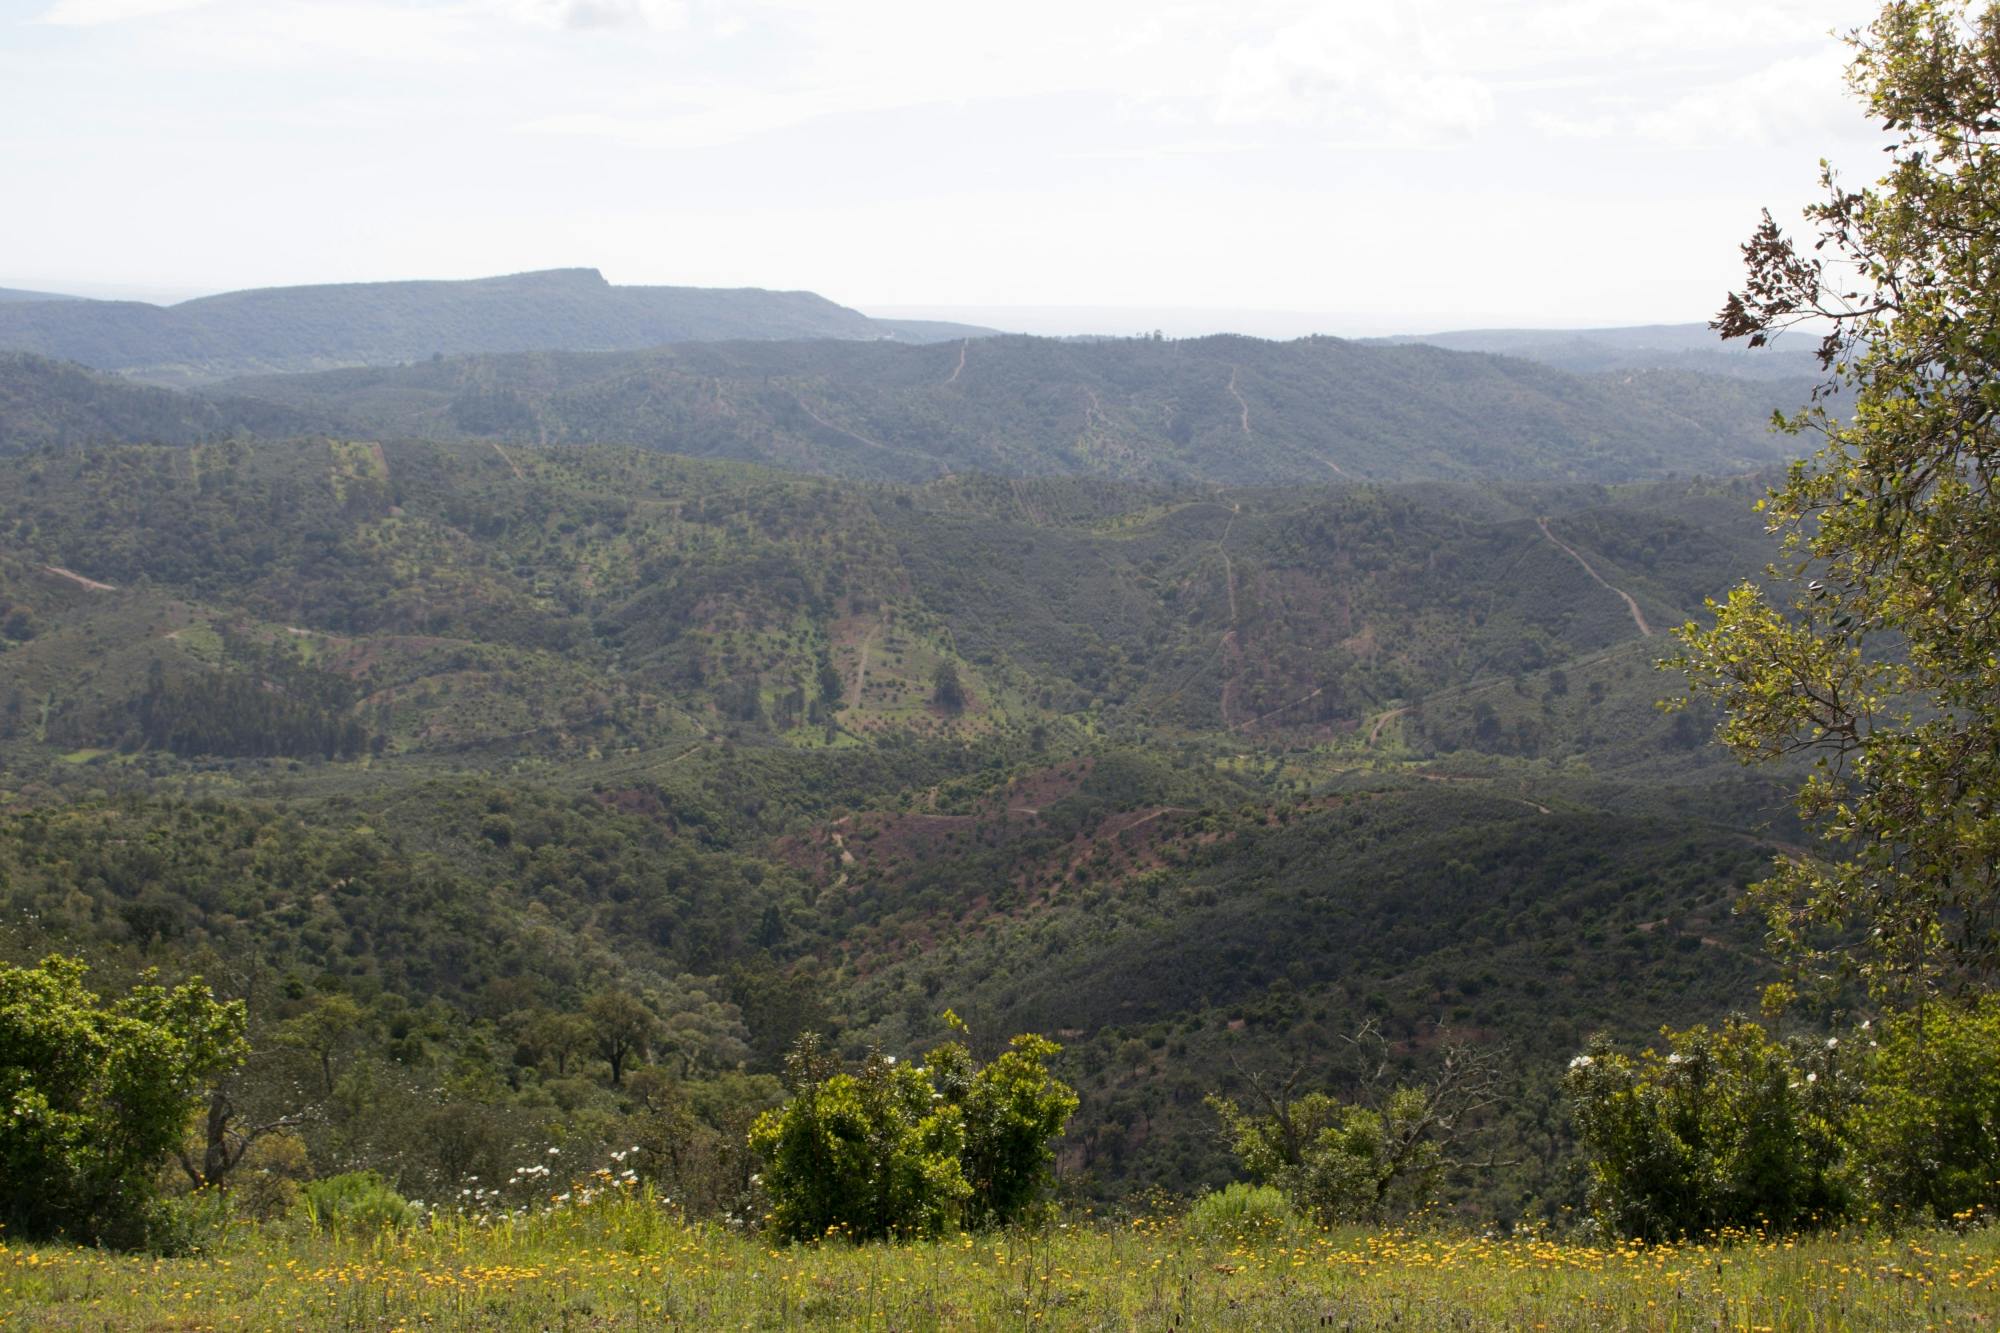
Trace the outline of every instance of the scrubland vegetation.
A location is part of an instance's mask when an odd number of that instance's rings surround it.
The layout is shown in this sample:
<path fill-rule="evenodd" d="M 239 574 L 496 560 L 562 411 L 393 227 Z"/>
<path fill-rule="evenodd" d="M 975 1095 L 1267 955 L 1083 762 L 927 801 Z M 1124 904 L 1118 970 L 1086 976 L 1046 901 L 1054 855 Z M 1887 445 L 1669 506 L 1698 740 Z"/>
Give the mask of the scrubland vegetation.
<path fill-rule="evenodd" d="M 1059 1222 L 1039 1231 L 894 1244 L 778 1245 L 714 1225 L 692 1225 L 641 1189 L 611 1187 L 590 1202 L 567 1201 L 521 1219 L 438 1215 L 393 1233 L 323 1234 L 304 1226 L 233 1232 L 199 1259 L 129 1257 L 84 1249 L 13 1244 L 0 1247 L 0 1327 L 353 1328 L 493 1327 L 546 1329 L 876 1327 L 917 1329 L 1068 1328 L 1694 1330 L 1978 1329 L 2000 1317 L 2000 1231 L 1764 1237 L 1746 1233 L 1671 1244 L 1605 1243 L 1410 1227 L 1322 1231 L 1285 1219 L 1240 1235 L 1155 1216 Z"/>
<path fill-rule="evenodd" d="M 27 422 L 0 474 L 0 1325 L 26 1327 L 1145 1327 L 1829 1329 L 1979 1327 L 2000 1318 L 2000 914 L 2000 619 L 1985 613 L 1999 583 L 1991 254 L 2000 247 L 2000 8 L 1894 1 L 1856 42 L 1855 85 L 1900 144 L 1877 187 L 1828 190 L 1811 254 L 1767 224 L 1718 326 L 1752 342 L 1811 323 L 1829 388 L 1786 423 L 1821 449 L 1786 473 L 1688 481 L 1681 465 L 1750 466 L 1725 393 L 1667 419 L 1622 420 L 1633 394 L 1517 362 L 1464 361 L 1455 402 L 1432 394 L 1433 350 L 1160 338 L 917 349 L 836 343 L 480 358 L 237 385 L 284 408 L 168 397 L 21 357 L 0 364 L 0 421 Z M 1868 300 L 1829 279 L 1826 252 L 1879 287 Z M 445 438 L 359 441 L 343 419 Z"/>

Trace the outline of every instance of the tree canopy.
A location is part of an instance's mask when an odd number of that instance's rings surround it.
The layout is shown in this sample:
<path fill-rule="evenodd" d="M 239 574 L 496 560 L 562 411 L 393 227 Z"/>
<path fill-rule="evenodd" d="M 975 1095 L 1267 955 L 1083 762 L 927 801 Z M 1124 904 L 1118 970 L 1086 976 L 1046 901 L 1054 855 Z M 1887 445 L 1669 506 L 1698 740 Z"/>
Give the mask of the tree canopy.
<path fill-rule="evenodd" d="M 1763 588 L 1746 582 L 1718 606 L 1713 628 L 1680 630 L 1692 690 L 1724 705 L 1723 739 L 1746 759 L 1807 754 L 1815 766 L 1799 792 L 1800 809 L 1827 837 L 1822 852 L 1787 855 L 1756 893 L 1778 946 L 1797 965 L 1793 982 L 1829 989 L 1858 976 L 1882 999 L 1909 1004 L 1991 988 L 2000 969 L 2000 511 L 1994 492 L 2000 442 L 2000 7 L 1931 0 L 1895 0 L 1851 40 L 1850 82 L 1889 137 L 1887 172 L 1872 185 L 1852 189 L 1824 166 L 1824 198 L 1807 211 L 1815 237 L 1802 247 L 1768 215 L 1744 249 L 1749 274 L 1714 323 L 1721 334 L 1760 345 L 1787 328 L 1817 331 L 1826 380 L 1809 405 L 1780 423 L 1822 441 L 1765 503 L 1770 525 L 1786 537 L 1787 562 Z"/>

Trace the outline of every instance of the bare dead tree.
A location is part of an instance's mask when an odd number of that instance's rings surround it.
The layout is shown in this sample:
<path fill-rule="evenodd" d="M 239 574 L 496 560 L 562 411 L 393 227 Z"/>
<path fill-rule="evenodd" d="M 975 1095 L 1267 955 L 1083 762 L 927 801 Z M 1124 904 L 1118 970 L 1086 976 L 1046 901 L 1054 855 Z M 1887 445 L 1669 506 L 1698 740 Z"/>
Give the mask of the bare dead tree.
<path fill-rule="evenodd" d="M 178 1161 L 196 1188 L 226 1188 L 227 1177 L 240 1163 L 251 1146 L 266 1135 L 303 1124 L 304 1116 L 295 1114 L 282 1116 L 264 1123 L 248 1125 L 242 1123 L 228 1094 L 222 1088 L 211 1092 L 205 1121 L 203 1149 L 199 1161 L 185 1148 L 178 1153 Z"/>

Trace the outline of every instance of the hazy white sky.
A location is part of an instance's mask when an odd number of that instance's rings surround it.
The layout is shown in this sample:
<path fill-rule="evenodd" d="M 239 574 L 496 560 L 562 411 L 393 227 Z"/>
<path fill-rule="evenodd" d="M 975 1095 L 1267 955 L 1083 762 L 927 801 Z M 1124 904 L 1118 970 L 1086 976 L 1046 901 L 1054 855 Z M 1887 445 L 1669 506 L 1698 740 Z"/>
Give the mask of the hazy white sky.
<path fill-rule="evenodd" d="M 468 276 L 560 266 L 598 266 L 612 281 L 809 288 L 860 308 L 1002 306 L 1218 309 L 1222 322 L 1287 331 L 1361 332 L 1491 323 L 1611 323 L 1704 318 L 1739 271 L 1736 249 L 1764 204 L 1791 209 L 1811 195 L 1818 157 L 1873 171 L 1870 129 L 1840 82 L 1843 48 L 1828 34 L 1866 19 L 1874 6 L 1842 0 L 1020 0 L 974 5 L 924 0 L 0 0 L 0 285 L 167 294 L 297 282 Z"/>

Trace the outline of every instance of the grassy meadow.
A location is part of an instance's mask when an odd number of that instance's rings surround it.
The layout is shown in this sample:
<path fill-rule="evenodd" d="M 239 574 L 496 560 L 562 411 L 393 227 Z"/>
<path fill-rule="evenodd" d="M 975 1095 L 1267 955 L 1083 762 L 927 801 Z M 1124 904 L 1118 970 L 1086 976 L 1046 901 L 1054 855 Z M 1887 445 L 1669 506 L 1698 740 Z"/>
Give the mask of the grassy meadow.
<path fill-rule="evenodd" d="M 837 1327 L 911 1330 L 1046 1327 L 1089 1329 L 1658 1329 L 1808 1330 L 1986 1328 L 2000 1316 L 2000 1230 L 1767 1240 L 1752 1236 L 1668 1246 L 1596 1245 L 1536 1237 L 1494 1238 L 1451 1229 L 1325 1232 L 1281 1229 L 1256 1236 L 1197 1236 L 1178 1218 L 1059 1225 L 1037 1234 L 998 1234 L 903 1245 L 829 1243 L 781 1248 L 719 1226 L 685 1224 L 673 1208 L 631 1189 L 529 1215 L 444 1216 L 392 1234 L 322 1235 L 298 1222 L 224 1229 L 201 1257 L 163 1259 L 60 1246 L 0 1244 L 0 1329 L 544 1328 L 548 1329 Z"/>

